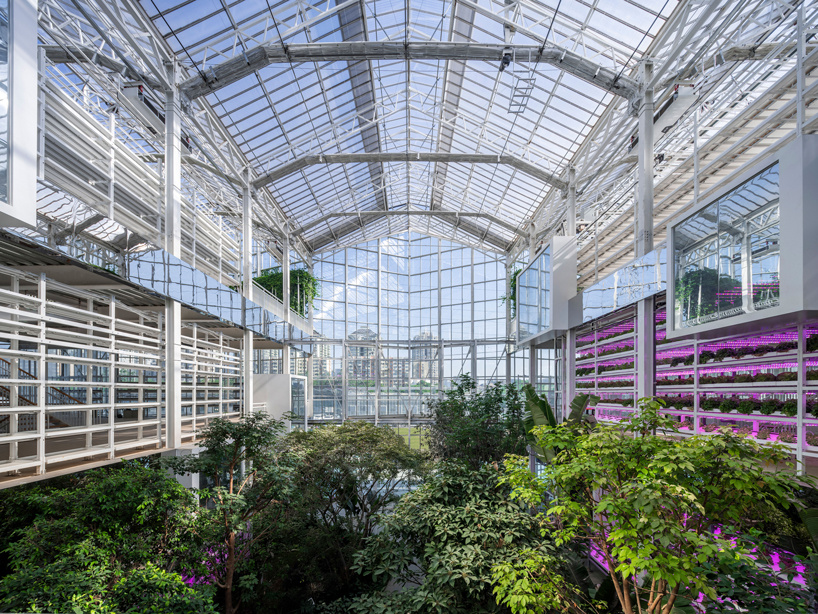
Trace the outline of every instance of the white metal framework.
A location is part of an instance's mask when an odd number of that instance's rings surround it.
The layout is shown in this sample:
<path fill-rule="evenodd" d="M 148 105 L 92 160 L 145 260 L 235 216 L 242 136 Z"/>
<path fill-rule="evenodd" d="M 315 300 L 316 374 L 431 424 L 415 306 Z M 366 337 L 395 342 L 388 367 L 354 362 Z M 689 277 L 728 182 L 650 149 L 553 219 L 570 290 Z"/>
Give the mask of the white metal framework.
<path fill-rule="evenodd" d="M 171 409 L 163 419 L 140 416 L 135 441 L 172 448 L 182 444 L 218 404 L 222 414 L 236 415 L 236 402 L 252 407 L 253 348 L 281 346 L 251 331 L 249 301 L 272 316 L 287 340 L 315 336 L 320 324 L 289 309 L 290 267 L 311 268 L 339 250 L 367 251 L 366 245 L 399 235 L 434 237 L 503 259 L 507 272 L 528 259 L 554 234 L 577 235 L 579 286 L 588 286 L 664 239 L 669 218 L 715 193 L 751 164 L 803 134 L 818 131 L 818 44 L 818 3 L 804 0 L 580 0 L 566 1 L 502 0 L 340 0 L 212 3 L 207 0 L 40 0 L 37 126 L 37 218 L 35 227 L 12 230 L 46 250 L 120 276 L 129 257 L 160 250 L 241 295 L 240 316 L 227 325 L 214 313 L 200 319 L 174 298 L 117 286 L 113 298 L 77 287 L 73 296 L 97 306 L 82 327 L 139 326 L 140 338 L 159 335 L 152 359 L 164 364 L 165 380 L 132 382 L 143 405 L 152 389 Z M 44 294 L 21 292 L 10 283 L 2 289 L 9 321 L 38 314 L 36 336 L 52 326 L 39 312 L 48 305 Z M 97 427 L 93 411 L 83 405 L 83 442 L 109 456 L 119 453 L 116 421 Z M 35 469 L 47 469 L 51 441 L 47 380 L 39 385 Z M 7 277 L 23 279 L 45 272 L 0 244 Z M 284 272 L 283 296 L 274 297 L 251 281 L 260 271 L 277 266 Z M 21 396 L 8 365 L 8 428 L 20 433 Z M 409 353 L 415 335 L 376 340 L 388 366 L 390 351 Z M 534 351 L 528 355 L 530 378 L 548 370 Z M 508 342 L 508 311 L 492 344 Z M 636 326 L 648 326 L 647 304 L 639 303 Z M 292 347 L 282 348 L 282 371 L 290 371 Z M 332 338 L 347 352 L 353 330 Z M 477 347 L 474 337 L 444 339 L 440 341 Z M 378 261 L 376 287 L 392 273 Z M 107 429 L 112 433 L 104 444 L 93 437 Z M 12 363 L 14 337 L 3 345 Z M 19 445 L 7 455 L 22 463 Z M 109 347 L 119 333 L 106 330 Z M 639 361 L 654 354 L 642 347 Z M 37 353 L 48 341 L 36 337 Z M 568 335 L 568 365 L 574 360 Z"/>

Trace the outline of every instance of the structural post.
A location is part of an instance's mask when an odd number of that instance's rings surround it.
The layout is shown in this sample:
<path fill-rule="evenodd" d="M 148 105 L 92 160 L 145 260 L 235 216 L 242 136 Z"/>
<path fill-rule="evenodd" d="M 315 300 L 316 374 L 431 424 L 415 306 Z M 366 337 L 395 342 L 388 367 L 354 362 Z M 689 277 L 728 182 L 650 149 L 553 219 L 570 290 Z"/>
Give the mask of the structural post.
<path fill-rule="evenodd" d="M 565 234 L 570 237 L 576 235 L 576 200 L 577 196 L 576 181 L 576 169 L 572 166 L 568 166 L 568 180 L 567 201 Z"/>
<path fill-rule="evenodd" d="M 567 331 L 564 352 L 565 378 L 563 386 L 564 396 L 562 404 L 563 415 L 567 415 L 567 409 L 574 397 L 576 393 L 576 329 L 571 329 Z"/>
<path fill-rule="evenodd" d="M 181 119 L 180 96 L 176 87 L 178 68 L 175 62 L 168 70 L 169 81 L 172 85 L 172 89 L 165 92 L 165 161 L 164 165 L 165 177 L 165 245 L 167 252 L 176 257 L 181 257 Z M 166 448 L 177 448 L 181 446 L 181 311 L 181 303 L 166 298 L 165 309 L 165 375 L 166 399 L 165 404 Z"/>
<path fill-rule="evenodd" d="M 641 81 L 645 87 L 639 114 L 638 160 L 638 197 L 636 207 L 635 256 L 640 257 L 653 250 L 654 162 L 654 108 L 653 89 L 646 88 L 653 78 L 653 64 L 648 60 L 643 62 L 641 69 Z M 650 397 L 655 395 L 655 321 L 653 305 L 653 297 L 638 302 L 637 307 L 636 342 L 637 398 Z"/>
<path fill-rule="evenodd" d="M 253 293 L 252 256 L 253 250 L 252 215 L 252 202 L 250 184 L 251 176 L 249 167 L 244 170 L 244 185 L 242 189 L 242 201 L 243 207 L 242 216 L 242 271 L 244 295 L 247 300 L 253 301 Z M 244 416 L 253 413 L 253 378 L 254 348 L 253 331 L 247 326 L 244 332 L 243 354 L 244 358 L 243 365 L 244 371 L 243 383 L 244 387 L 243 396 L 245 405 L 244 410 Z"/>
<path fill-rule="evenodd" d="M 699 108 L 697 107 L 693 115 L 694 125 L 693 143 L 694 183 L 694 206 L 698 205 L 700 189 L 699 178 L 699 130 L 698 126 Z"/>
<path fill-rule="evenodd" d="M 536 226 L 535 222 L 532 221 L 530 225 L 529 250 L 529 256 L 528 260 L 529 264 L 533 262 L 537 246 L 536 241 L 537 239 Z"/>
<path fill-rule="evenodd" d="M 290 256 L 289 235 L 285 235 L 282 248 L 281 268 L 282 272 L 282 300 L 284 307 L 287 321 L 290 322 Z"/>
<path fill-rule="evenodd" d="M 653 177 L 654 155 L 654 102 L 652 89 L 645 89 L 641 106 L 639 111 L 638 128 L 638 195 L 636 211 L 635 246 L 637 258 L 653 250 L 653 209 L 654 187 Z M 642 75 L 641 81 L 646 86 L 650 83 L 653 73 L 652 61 L 647 60 L 642 63 L 641 69 Z"/>
<path fill-rule="evenodd" d="M 800 2 L 797 11 L 797 37 L 796 60 L 796 138 L 801 137 L 805 118 L 805 111 L 804 92 L 806 84 L 805 63 L 806 56 L 804 12 L 804 2 Z"/>
<path fill-rule="evenodd" d="M 529 371 L 530 381 L 531 385 L 537 388 L 538 373 L 536 355 L 537 357 L 537 350 L 532 344 L 529 348 Z"/>

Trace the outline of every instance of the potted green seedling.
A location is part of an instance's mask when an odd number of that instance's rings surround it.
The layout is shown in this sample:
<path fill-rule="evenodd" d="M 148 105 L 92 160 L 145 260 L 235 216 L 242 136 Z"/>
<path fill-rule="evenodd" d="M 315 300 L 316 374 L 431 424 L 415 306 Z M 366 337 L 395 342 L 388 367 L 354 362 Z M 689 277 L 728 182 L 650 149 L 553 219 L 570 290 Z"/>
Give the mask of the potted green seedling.
<path fill-rule="evenodd" d="M 738 413 L 745 414 L 752 414 L 756 409 L 756 402 L 752 399 L 744 399 L 740 401 L 737 409 Z"/>
<path fill-rule="evenodd" d="M 764 415 L 771 415 L 779 410 L 779 401 L 772 399 L 765 399 L 761 404 L 760 413 Z"/>
<path fill-rule="evenodd" d="M 733 411 L 738 408 L 738 404 L 735 399 L 729 398 L 724 398 L 719 406 L 719 411 L 723 413 L 729 413 Z"/>
<path fill-rule="evenodd" d="M 781 409 L 781 411 L 785 416 L 789 417 L 793 417 L 797 415 L 797 401 L 794 399 L 789 399 L 785 401 Z"/>

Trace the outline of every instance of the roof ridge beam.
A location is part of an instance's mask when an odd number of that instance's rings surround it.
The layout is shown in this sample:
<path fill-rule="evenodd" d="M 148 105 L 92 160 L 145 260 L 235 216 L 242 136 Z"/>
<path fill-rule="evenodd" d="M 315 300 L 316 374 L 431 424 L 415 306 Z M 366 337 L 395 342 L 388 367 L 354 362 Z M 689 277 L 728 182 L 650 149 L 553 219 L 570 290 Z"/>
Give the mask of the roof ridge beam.
<path fill-rule="evenodd" d="M 562 191 L 567 191 L 568 186 L 567 182 L 531 163 L 516 156 L 505 154 L 477 154 L 430 152 L 389 152 L 384 153 L 319 154 L 303 156 L 280 166 L 275 170 L 259 177 L 253 183 L 253 188 L 258 189 L 311 165 L 322 164 L 348 164 L 381 162 L 431 162 L 485 164 L 499 164 L 511 166 L 528 175 Z"/>
<path fill-rule="evenodd" d="M 638 101 L 639 85 L 635 80 L 552 43 L 528 44 L 494 44 L 463 42 L 350 41 L 346 42 L 289 44 L 284 46 L 277 42 L 260 45 L 217 65 L 210 66 L 181 84 L 180 89 L 190 100 L 217 91 L 270 64 L 334 61 L 389 60 L 458 60 L 495 61 L 499 63 L 505 54 L 514 52 L 515 57 L 552 64 L 573 75 L 614 94 L 625 97 L 633 104 Z"/>
<path fill-rule="evenodd" d="M 519 227 L 504 221 L 496 216 L 488 213 L 478 212 L 463 212 L 443 210 L 402 209 L 388 211 L 378 210 L 370 210 L 341 212 L 337 211 L 328 213 L 308 223 L 291 233 L 291 236 L 298 236 L 331 219 L 341 217 L 374 216 L 378 217 L 397 216 L 430 216 L 446 218 L 465 218 L 470 217 L 483 218 L 511 232 L 527 238 L 530 234 Z"/>

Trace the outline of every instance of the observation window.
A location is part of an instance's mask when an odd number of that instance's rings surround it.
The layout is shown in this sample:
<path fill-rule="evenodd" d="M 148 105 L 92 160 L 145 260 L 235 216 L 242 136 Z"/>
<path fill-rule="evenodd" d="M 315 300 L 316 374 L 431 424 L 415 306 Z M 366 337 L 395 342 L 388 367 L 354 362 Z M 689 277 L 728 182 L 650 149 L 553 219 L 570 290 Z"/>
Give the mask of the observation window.
<path fill-rule="evenodd" d="M 779 191 L 779 167 L 776 163 L 685 220 L 674 229 L 675 328 L 685 328 L 777 306 L 780 300 L 779 285 L 780 260 Z"/>
<path fill-rule="evenodd" d="M 552 290 L 551 275 L 551 255 L 549 244 L 531 265 L 518 275 L 518 300 L 517 311 L 519 319 L 519 340 L 525 340 L 549 329 L 551 322 L 550 295 Z"/>

